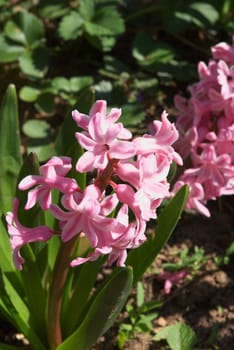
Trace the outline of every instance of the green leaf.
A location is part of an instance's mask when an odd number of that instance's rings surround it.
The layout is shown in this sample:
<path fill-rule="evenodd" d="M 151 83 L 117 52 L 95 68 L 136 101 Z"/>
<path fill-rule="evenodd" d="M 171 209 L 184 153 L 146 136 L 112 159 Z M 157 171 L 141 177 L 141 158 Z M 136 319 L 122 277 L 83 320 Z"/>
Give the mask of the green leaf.
<path fill-rule="evenodd" d="M 204 27 L 211 24 L 215 24 L 216 22 L 219 18 L 219 14 L 215 7 L 212 5 L 207 3 L 201 2 L 197 1 L 199 2 L 194 2 L 190 4 L 189 5 L 189 12 L 191 16 L 191 21 L 192 21 L 200 27 Z"/>
<path fill-rule="evenodd" d="M 13 43 L 2 35 L 0 35 L 0 62 L 3 63 L 11 62 L 17 60 L 21 54 L 25 51 L 24 47 Z"/>
<path fill-rule="evenodd" d="M 138 62 L 142 66 L 146 67 L 151 66 L 157 67 L 157 64 L 168 63 L 174 58 L 173 48 L 165 42 L 155 41 L 146 33 L 138 33 L 134 39 L 132 52 L 133 56 Z"/>
<path fill-rule="evenodd" d="M 80 14 L 86 21 L 90 21 L 93 17 L 95 13 L 95 0 L 80 0 L 79 9 Z"/>
<path fill-rule="evenodd" d="M 104 28 L 105 28 L 113 34 L 111 35 L 119 35 L 123 33 L 125 29 L 124 22 L 116 7 L 114 6 L 100 6 L 100 8 L 96 11 L 94 19 L 94 23 Z"/>
<path fill-rule="evenodd" d="M 60 22 L 58 30 L 59 36 L 65 40 L 72 40 L 76 39 L 82 34 L 84 21 L 78 12 L 72 11 L 68 14 L 69 15 L 64 16 L 61 22 Z"/>
<path fill-rule="evenodd" d="M 23 131 L 25 135 L 31 138 L 44 138 L 49 136 L 50 132 L 50 126 L 47 122 L 39 120 L 33 119 L 26 121 L 23 125 Z"/>
<path fill-rule="evenodd" d="M 54 96 L 52 93 L 48 92 L 44 92 L 39 95 L 35 104 L 35 106 L 40 113 L 43 114 L 53 114 L 55 110 L 55 107 Z"/>
<path fill-rule="evenodd" d="M 80 76 L 78 77 L 74 77 L 70 78 L 70 89 L 72 93 L 78 92 L 87 87 L 88 87 L 93 84 L 93 77 L 89 76 Z"/>
<path fill-rule="evenodd" d="M 70 90 L 70 85 L 69 80 L 64 77 L 56 77 L 51 81 L 53 82 L 51 82 L 53 89 L 54 87 L 58 94 L 60 91 L 64 91 L 69 92 Z"/>
<path fill-rule="evenodd" d="M 19 347 L 18 346 L 8 345 L 0 342 L 0 350 L 19 350 Z"/>
<path fill-rule="evenodd" d="M 177 323 L 177 324 L 165 327 L 157 333 L 157 334 L 153 339 L 153 340 L 158 341 L 165 339 L 170 347 L 171 350 L 190 350 L 194 349 L 194 346 L 196 342 L 196 336 L 194 332 L 190 327 L 183 323 Z"/>
<path fill-rule="evenodd" d="M 25 74 L 31 78 L 42 78 L 46 74 L 48 67 L 48 63 L 49 59 L 48 50 L 44 45 L 42 45 L 37 47 L 31 51 L 25 51 L 19 58 L 19 63 L 20 67 Z"/>
<path fill-rule="evenodd" d="M 24 46 L 35 47 L 36 44 L 43 39 L 44 35 L 44 27 L 41 21 L 36 16 L 31 13 L 24 11 L 19 11 L 13 16 L 12 20 L 8 21 L 4 29 L 5 35 L 12 40 L 24 44 Z"/>
<path fill-rule="evenodd" d="M 138 125 L 143 121 L 145 117 L 145 113 L 142 105 L 138 103 L 128 103 L 130 104 L 123 105 L 122 108 L 122 115 L 119 120 L 127 127 L 132 127 Z"/>
<path fill-rule="evenodd" d="M 40 0 L 40 4 L 39 8 L 37 8 L 39 11 L 41 19 L 42 18 L 53 19 L 64 16 L 68 11 L 69 13 L 70 8 L 67 3 L 67 0 L 53 0 L 53 2 L 48 2 L 48 0 Z"/>
<path fill-rule="evenodd" d="M 25 86 L 20 89 L 19 96 L 21 99 L 22 100 L 26 102 L 35 102 L 40 94 L 40 89 L 30 86 Z"/>
<path fill-rule="evenodd" d="M 28 152 L 31 152 L 36 153 L 40 162 L 44 162 L 48 160 L 50 158 L 55 155 L 54 144 L 53 146 L 52 140 L 48 139 L 32 139 L 29 143 L 28 147 L 27 148 Z"/>
<path fill-rule="evenodd" d="M 3 99 L 0 110 L 0 180 L 1 185 L 0 188 L 0 210 L 4 212 L 11 209 L 12 203 L 12 199 L 14 195 L 18 173 L 22 162 L 22 156 L 20 150 L 19 125 L 18 116 L 18 111 L 17 98 L 15 89 L 14 85 L 9 85 L 9 86 Z"/>
<path fill-rule="evenodd" d="M 82 313 L 87 305 L 87 302 L 91 291 L 96 281 L 99 270 L 103 260 L 99 259 L 94 262 L 88 262 L 83 265 L 77 268 L 79 274 L 74 276 L 74 288 L 71 293 L 71 297 L 67 304 L 67 305 L 63 313 L 62 319 L 63 325 L 62 329 L 66 337 L 72 333 L 76 329 Z M 73 310 L 77 310 L 74 314 Z M 87 275 L 89 277 L 87 280 Z M 69 319 L 69 322 L 66 321 Z"/>
<path fill-rule="evenodd" d="M 124 22 L 117 9 L 115 6 L 100 6 L 95 7 L 95 14 L 91 18 L 86 20 L 84 24 L 86 36 L 90 43 L 94 46 L 100 50 L 107 51 L 111 49 L 115 43 L 116 37 L 124 32 L 125 27 L 124 26 Z"/>
<path fill-rule="evenodd" d="M 80 350 L 88 350 L 97 340 L 102 334 L 110 328 L 121 310 L 127 298 L 132 286 L 132 270 L 128 267 L 124 268 L 117 268 L 111 275 L 104 284 L 101 285 L 95 294 L 91 301 L 88 309 L 84 314 L 82 323 L 76 331 L 59 346 L 56 350 L 69 350 L 73 349 Z"/>
<path fill-rule="evenodd" d="M 144 292 L 144 288 L 142 282 L 138 281 L 140 282 L 137 282 L 137 306 L 138 308 L 142 306 L 144 302 L 145 293 Z"/>
<path fill-rule="evenodd" d="M 133 267 L 134 277 L 134 283 L 136 283 L 142 276 L 147 269 L 152 263 L 155 259 L 158 254 L 166 243 L 174 230 L 182 212 L 187 199 L 188 193 L 188 186 L 183 186 L 170 201 L 167 205 L 162 211 L 159 215 L 155 234 L 149 235 L 148 239 L 143 245 L 138 248 L 131 251 L 128 255 L 127 264 Z"/>
<path fill-rule="evenodd" d="M 7 275 L 5 274 L 1 274 L 0 282 L 1 286 L 0 291 L 0 295 L 1 299 L 5 305 L 9 310 L 9 314 L 12 323 L 16 325 L 17 329 L 21 331 L 26 337 L 28 339 L 35 350 L 47 350 L 43 344 L 40 340 L 35 331 L 31 326 L 30 321 L 30 312 L 22 297 L 16 289 L 12 285 Z"/>

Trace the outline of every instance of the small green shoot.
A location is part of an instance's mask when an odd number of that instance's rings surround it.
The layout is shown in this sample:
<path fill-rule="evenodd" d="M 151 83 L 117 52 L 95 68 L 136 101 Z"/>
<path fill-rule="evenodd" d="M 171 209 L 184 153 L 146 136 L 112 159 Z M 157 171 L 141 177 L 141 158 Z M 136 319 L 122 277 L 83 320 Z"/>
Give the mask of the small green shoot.
<path fill-rule="evenodd" d="M 123 323 L 120 325 L 118 337 L 118 348 L 123 350 L 125 343 L 133 337 L 137 333 L 149 333 L 153 330 L 153 326 L 152 321 L 158 316 L 158 312 L 152 312 L 153 310 L 162 306 L 164 304 L 160 301 L 154 301 L 146 302 L 145 297 L 144 288 L 142 282 L 137 282 L 136 293 L 136 305 L 130 304 L 126 304 L 126 310 L 128 314 L 129 319 L 128 323 Z"/>

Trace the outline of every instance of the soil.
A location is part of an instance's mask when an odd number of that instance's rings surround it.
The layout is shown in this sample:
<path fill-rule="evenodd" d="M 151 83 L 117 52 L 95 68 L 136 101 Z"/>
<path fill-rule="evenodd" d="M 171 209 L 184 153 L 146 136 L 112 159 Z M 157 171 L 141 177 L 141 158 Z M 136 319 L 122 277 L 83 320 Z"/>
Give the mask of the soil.
<path fill-rule="evenodd" d="M 209 218 L 198 215 L 184 213 L 182 218 L 167 245 L 158 256 L 153 266 L 144 278 L 145 296 L 147 301 L 152 300 L 163 300 L 163 305 L 159 311 L 159 315 L 153 323 L 153 333 L 137 333 L 134 338 L 125 343 L 124 350 L 139 350 L 168 349 L 166 342 L 152 342 L 152 336 L 164 327 L 179 322 L 184 322 L 195 331 L 198 341 L 195 349 L 210 350 L 230 350 L 234 348 L 234 255 L 230 256 L 228 264 L 217 264 L 215 258 L 224 256 L 226 250 L 234 240 L 234 197 L 227 197 L 208 205 L 213 217 Z M 163 263 L 176 261 L 180 252 L 187 247 L 192 253 L 195 246 L 204 249 L 206 260 L 191 279 L 181 284 L 174 286 L 170 294 L 166 296 L 163 290 L 163 283 L 158 278 L 158 273 L 162 268 Z M 117 328 L 113 327 L 91 350 L 117 350 Z M 119 322 L 128 322 L 122 314 Z"/>

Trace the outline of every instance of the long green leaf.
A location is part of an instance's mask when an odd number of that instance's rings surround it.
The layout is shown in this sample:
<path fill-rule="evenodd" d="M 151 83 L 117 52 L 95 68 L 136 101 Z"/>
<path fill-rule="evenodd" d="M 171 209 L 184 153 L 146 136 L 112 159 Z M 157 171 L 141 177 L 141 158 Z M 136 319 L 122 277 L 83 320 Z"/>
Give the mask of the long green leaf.
<path fill-rule="evenodd" d="M 9 315 L 11 322 L 15 325 L 17 329 L 23 333 L 30 342 L 34 350 L 47 350 L 37 335 L 31 324 L 30 312 L 27 306 L 22 297 L 18 292 L 12 285 L 9 279 L 6 274 L 1 274 L 0 283 L 1 288 L 0 289 L 0 293 L 1 301 L 9 311 Z"/>
<path fill-rule="evenodd" d="M 162 211 L 159 215 L 155 234 L 149 236 L 146 242 L 140 247 L 136 249 L 131 251 L 128 256 L 127 264 L 133 267 L 134 275 L 134 283 L 136 283 L 142 276 L 147 269 L 153 262 L 160 251 L 166 243 L 170 237 L 175 228 L 178 221 L 179 220 L 188 196 L 188 186 L 183 186 L 176 194 Z"/>
<path fill-rule="evenodd" d="M 12 199 L 15 192 L 16 182 L 19 170 L 22 163 L 22 157 L 20 151 L 19 125 L 18 118 L 18 111 L 16 91 L 14 85 L 9 85 L 9 86 L 3 99 L 0 110 L 0 210 L 4 213 L 11 208 L 12 204 Z"/>
<path fill-rule="evenodd" d="M 5 344 L 1 342 L 0 343 L 0 350 L 19 350 L 19 348 L 20 347 L 16 346 Z M 24 350 L 24 348 L 21 348 L 21 350 Z"/>
<path fill-rule="evenodd" d="M 128 267 L 124 268 L 119 268 L 115 270 L 107 281 L 100 287 L 90 303 L 90 307 L 85 314 L 83 321 L 78 329 L 57 348 L 57 350 L 69 350 L 73 349 L 80 350 L 88 350 L 107 329 L 112 325 L 122 308 L 127 298 L 132 286 L 132 269 Z"/>
<path fill-rule="evenodd" d="M 73 288 L 71 299 L 68 301 L 66 309 L 64 310 L 62 319 L 63 325 L 63 331 L 66 336 L 71 334 L 77 327 L 78 322 L 80 318 L 81 314 L 86 306 L 90 292 L 94 285 L 103 259 L 99 259 L 94 262 L 88 262 L 78 267 L 79 271 L 78 277 L 74 276 L 74 290 Z M 77 312 L 73 312 L 74 309 Z M 69 319 L 69 322 L 66 321 Z"/>

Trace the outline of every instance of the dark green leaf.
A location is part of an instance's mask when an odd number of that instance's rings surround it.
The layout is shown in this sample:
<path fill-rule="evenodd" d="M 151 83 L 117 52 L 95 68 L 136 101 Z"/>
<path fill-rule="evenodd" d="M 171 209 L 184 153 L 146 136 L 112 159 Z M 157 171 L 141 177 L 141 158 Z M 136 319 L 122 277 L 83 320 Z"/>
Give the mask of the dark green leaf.
<path fill-rule="evenodd" d="M 81 266 L 77 268 L 78 270 L 78 275 L 74 281 L 74 288 L 71 294 L 71 298 L 68 302 L 63 314 L 63 331 L 66 336 L 70 335 L 76 329 L 82 313 L 87 305 L 87 301 L 89 300 L 89 296 L 92 289 L 96 281 L 99 270 L 102 263 L 102 259 L 98 259 L 97 261 L 93 262 L 88 262 Z M 72 310 L 76 309 L 75 314 Z M 69 322 L 66 321 L 69 317 Z M 87 280 L 87 275 L 89 277 Z"/>
<path fill-rule="evenodd" d="M 25 74 L 31 78 L 41 78 L 46 74 L 48 67 L 48 59 L 49 61 L 48 49 L 44 46 L 42 45 L 37 47 L 31 51 L 25 51 L 19 58 L 19 64 L 22 70 Z"/>
<path fill-rule="evenodd" d="M 44 27 L 40 19 L 31 13 L 24 11 L 18 11 L 13 17 L 10 23 L 6 26 L 5 30 L 5 34 L 13 40 L 19 42 L 24 43 L 25 46 L 34 47 L 37 42 L 42 40 L 44 36 Z"/>
<path fill-rule="evenodd" d="M 48 0 L 40 0 L 40 1 L 39 11 L 41 18 L 54 19 L 60 17 L 61 17 L 67 13 L 70 9 L 67 4 L 67 0 L 53 0 L 53 2 L 48 2 Z"/>
<path fill-rule="evenodd" d="M 126 300 L 131 289 L 132 281 L 132 270 L 129 268 L 121 268 L 114 271 L 106 282 L 100 286 L 98 290 L 95 294 L 90 303 L 90 305 L 86 313 L 84 314 L 83 321 L 77 330 L 60 345 L 56 350 L 69 350 L 73 349 L 80 350 L 88 350 L 97 340 L 113 323 L 121 310 Z"/>
<path fill-rule="evenodd" d="M 21 54 L 25 51 L 24 47 L 13 43 L 2 35 L 0 35 L 0 61 L 1 63 L 5 63 L 17 60 Z"/>
<path fill-rule="evenodd" d="M 7 90 L 2 102 L 0 110 L 0 180 L 1 185 L 0 188 L 0 209 L 3 213 L 7 210 L 11 209 L 12 203 L 12 198 L 13 198 L 16 186 L 16 182 L 19 170 L 22 163 L 22 158 L 20 150 L 19 125 L 18 116 L 18 111 L 17 98 L 15 89 L 14 85 L 10 85 Z"/>
<path fill-rule="evenodd" d="M 140 65 L 145 66 L 150 66 L 163 63 L 167 63 L 171 61 L 174 57 L 173 48 L 165 42 L 161 42 L 153 40 L 148 34 L 144 33 L 138 33 L 135 38 L 132 51 L 133 57 L 137 60 Z"/>
<path fill-rule="evenodd" d="M 137 103 L 128 103 L 130 104 L 123 105 L 122 108 L 122 115 L 120 119 L 118 120 L 121 121 L 126 127 L 130 127 L 138 125 L 144 120 L 145 116 L 145 112 L 142 105 L 141 105 Z"/>
<path fill-rule="evenodd" d="M 40 113 L 43 114 L 53 114 L 55 110 L 55 107 L 54 96 L 52 93 L 48 92 L 44 92 L 39 95 L 35 104 L 35 106 Z"/>

